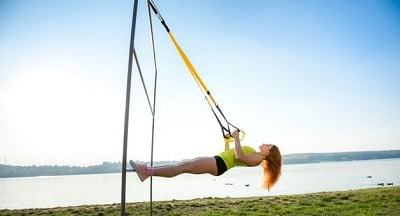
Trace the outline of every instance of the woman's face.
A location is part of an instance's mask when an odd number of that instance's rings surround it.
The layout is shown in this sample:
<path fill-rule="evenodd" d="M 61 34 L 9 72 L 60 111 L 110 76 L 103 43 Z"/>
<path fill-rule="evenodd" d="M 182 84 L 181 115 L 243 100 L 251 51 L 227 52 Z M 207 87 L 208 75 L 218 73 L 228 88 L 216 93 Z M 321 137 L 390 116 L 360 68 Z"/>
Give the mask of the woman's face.
<path fill-rule="evenodd" d="M 263 145 L 259 146 L 260 152 L 264 155 L 268 155 L 270 150 L 274 145 L 272 144 L 261 144 Z"/>

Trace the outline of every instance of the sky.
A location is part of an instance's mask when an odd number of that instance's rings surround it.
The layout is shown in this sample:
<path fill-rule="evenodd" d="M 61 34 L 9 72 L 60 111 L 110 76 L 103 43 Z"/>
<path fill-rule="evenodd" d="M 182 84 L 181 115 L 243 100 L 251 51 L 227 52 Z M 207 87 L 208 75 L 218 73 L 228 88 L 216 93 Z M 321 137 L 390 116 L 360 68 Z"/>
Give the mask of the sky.
<path fill-rule="evenodd" d="M 280 0 L 237 1 L 219 0 L 186 1 L 182 0 L 155 1 L 157 6 L 169 27 L 215 98 L 228 120 L 246 133 L 242 144 L 256 148 L 263 143 L 275 143 L 283 153 L 364 151 L 379 150 L 400 150 L 400 1 L 356 0 L 341 1 L 329 0 L 302 0 L 298 1 Z M 78 1 L 24 0 L 0 0 L 0 164 L 19 165 L 71 165 L 86 166 L 99 164 L 105 161 L 117 162 L 122 160 L 125 107 L 133 1 L 87 0 Z M 152 116 L 139 75 L 137 64 L 133 65 L 128 141 L 128 160 L 151 161 L 151 144 L 155 161 L 187 159 L 202 156 L 212 156 L 224 150 L 224 144 L 219 126 L 201 92 L 186 68 L 156 16 L 151 15 L 155 48 L 156 63 L 153 59 L 150 25 L 146 1 L 139 0 L 135 37 L 135 48 L 150 100 L 153 101 L 155 64 L 157 69 L 157 78 L 154 137 L 152 142 Z"/>

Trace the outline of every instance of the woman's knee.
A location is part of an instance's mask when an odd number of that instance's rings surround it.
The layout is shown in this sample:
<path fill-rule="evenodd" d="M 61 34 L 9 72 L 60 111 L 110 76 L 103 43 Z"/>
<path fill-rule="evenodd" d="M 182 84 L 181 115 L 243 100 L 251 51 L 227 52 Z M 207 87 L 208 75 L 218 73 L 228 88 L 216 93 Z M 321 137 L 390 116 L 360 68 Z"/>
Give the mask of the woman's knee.
<path fill-rule="evenodd" d="M 184 161 L 186 162 L 181 162 L 179 165 L 179 166 L 183 173 L 184 172 L 190 172 L 194 169 L 193 162 L 191 161 Z"/>
<path fill-rule="evenodd" d="M 188 161 L 182 162 L 179 166 L 181 170 L 185 173 L 200 174 L 208 173 L 214 175 L 217 173 L 214 171 L 214 167 L 212 166 L 207 158 L 196 158 L 196 159 Z"/>

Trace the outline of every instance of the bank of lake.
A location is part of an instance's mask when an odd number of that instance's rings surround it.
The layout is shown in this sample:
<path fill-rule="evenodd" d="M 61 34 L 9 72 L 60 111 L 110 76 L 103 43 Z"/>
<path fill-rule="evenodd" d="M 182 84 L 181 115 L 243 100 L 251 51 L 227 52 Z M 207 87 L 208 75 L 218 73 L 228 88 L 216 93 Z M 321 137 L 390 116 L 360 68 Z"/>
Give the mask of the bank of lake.
<path fill-rule="evenodd" d="M 271 215 L 302 215 L 307 216 L 316 215 L 379 215 L 392 216 L 400 214 L 400 187 L 397 186 L 345 191 L 335 192 L 325 192 L 297 195 L 266 196 L 262 197 L 236 198 L 206 198 L 180 201 L 176 200 L 152 202 L 152 211 L 153 215 L 194 215 L 200 216 L 233 215 L 248 215 L 252 216 Z M 111 204 L 107 205 L 93 205 L 69 207 L 34 209 L 8 210 L 0 210 L 0 215 L 4 216 L 19 215 L 52 215 L 56 216 L 77 215 L 99 216 L 104 215 L 120 215 L 121 204 Z M 138 202 L 126 204 L 126 215 L 150 215 L 150 202 Z"/>

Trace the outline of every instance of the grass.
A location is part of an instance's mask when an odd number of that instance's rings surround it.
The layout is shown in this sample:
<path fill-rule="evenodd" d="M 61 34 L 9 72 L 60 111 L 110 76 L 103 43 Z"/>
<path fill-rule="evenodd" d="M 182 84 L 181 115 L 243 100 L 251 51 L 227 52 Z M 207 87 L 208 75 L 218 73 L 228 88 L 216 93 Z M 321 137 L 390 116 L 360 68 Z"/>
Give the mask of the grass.
<path fill-rule="evenodd" d="M 400 187 L 384 187 L 378 188 L 338 192 L 327 192 L 299 195 L 268 196 L 264 197 L 238 198 L 207 198 L 179 201 L 178 200 L 153 202 L 153 215 L 164 215 L 168 216 L 187 215 L 209 216 L 226 215 L 248 215 L 252 216 L 271 215 L 305 215 L 303 216 L 322 215 L 383 215 L 387 216 L 396 215 L 400 215 Z M 108 205 L 98 205 L 36 209 L 8 210 L 0 210 L 0 215 L 27 215 L 31 216 L 38 215 L 52 215 L 56 216 L 79 215 L 84 215 L 97 216 L 120 215 L 120 204 L 110 204 Z M 150 215 L 150 204 L 147 202 L 129 203 L 126 206 L 126 215 Z"/>

